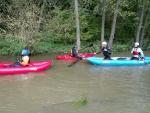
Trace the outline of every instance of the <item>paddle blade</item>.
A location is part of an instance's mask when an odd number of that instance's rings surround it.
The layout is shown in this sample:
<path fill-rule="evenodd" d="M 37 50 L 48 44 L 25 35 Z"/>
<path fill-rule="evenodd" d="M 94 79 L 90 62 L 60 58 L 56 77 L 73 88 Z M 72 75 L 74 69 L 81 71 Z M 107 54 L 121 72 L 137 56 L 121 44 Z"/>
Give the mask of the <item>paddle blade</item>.
<path fill-rule="evenodd" d="M 79 59 L 75 61 L 68 65 L 67 66 L 67 67 L 71 67 L 72 66 L 81 60 Z"/>
<path fill-rule="evenodd" d="M 92 44 L 91 44 L 87 47 L 92 47 L 94 45 Z"/>

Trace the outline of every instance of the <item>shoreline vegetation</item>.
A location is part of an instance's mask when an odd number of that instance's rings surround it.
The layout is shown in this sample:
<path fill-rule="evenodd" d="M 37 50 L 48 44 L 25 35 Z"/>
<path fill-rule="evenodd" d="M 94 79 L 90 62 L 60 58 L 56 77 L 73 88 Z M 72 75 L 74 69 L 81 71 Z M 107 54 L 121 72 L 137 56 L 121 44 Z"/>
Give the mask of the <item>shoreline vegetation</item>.
<path fill-rule="evenodd" d="M 74 0 L 73 1 L 67 0 L 50 0 L 52 1 L 44 0 L 22 0 L 24 1 L 16 0 L 2 0 L 0 6 L 1 7 L 0 12 L 0 55 L 4 56 L 9 55 L 20 55 L 20 51 L 25 48 L 29 50 L 32 55 L 45 54 L 60 54 L 69 53 L 71 48 L 75 45 L 82 49 L 88 45 L 88 44 L 93 43 L 93 47 L 82 50 L 81 52 L 92 52 L 99 51 L 100 43 L 103 41 L 107 41 L 108 45 L 112 47 L 113 52 L 121 52 L 131 50 L 133 47 L 135 42 L 139 42 L 141 46 L 142 50 L 150 50 L 150 12 L 150 1 L 136 0 L 126 0 L 122 1 L 118 0 L 100 0 L 91 0 L 93 1 L 85 0 L 80 0 L 82 1 Z M 78 13 L 78 25 L 76 22 L 77 18 L 76 13 Z M 78 4 L 74 4 L 78 1 Z M 74 10 L 77 8 L 78 6 L 78 10 Z M 78 30 L 75 28 L 79 28 Z"/>
<path fill-rule="evenodd" d="M 9 56 L 7 55 L 15 56 L 20 55 L 21 50 L 25 48 L 29 50 L 31 56 L 35 55 L 44 54 L 70 54 L 71 47 L 72 48 L 75 44 L 70 45 L 64 44 L 59 44 L 51 43 L 47 41 L 41 41 L 35 44 L 31 45 L 26 44 L 22 44 L 18 42 L 13 40 L 14 41 L 0 41 L 0 45 L 1 49 L 0 52 L 0 56 Z M 133 46 L 131 46 L 135 44 L 134 43 L 133 41 L 128 42 L 130 43 L 124 44 L 114 43 L 112 47 L 114 53 L 115 52 L 124 52 L 129 51 L 131 50 Z M 98 40 L 94 42 L 90 42 L 93 44 L 93 47 L 87 47 L 87 48 L 80 51 L 79 49 L 79 51 L 80 53 L 93 52 L 99 51 L 100 49 L 101 42 Z M 85 47 L 91 43 L 84 42 L 86 43 L 81 43 L 81 49 Z M 144 50 L 150 50 L 150 47 L 148 46 L 143 49 Z"/>

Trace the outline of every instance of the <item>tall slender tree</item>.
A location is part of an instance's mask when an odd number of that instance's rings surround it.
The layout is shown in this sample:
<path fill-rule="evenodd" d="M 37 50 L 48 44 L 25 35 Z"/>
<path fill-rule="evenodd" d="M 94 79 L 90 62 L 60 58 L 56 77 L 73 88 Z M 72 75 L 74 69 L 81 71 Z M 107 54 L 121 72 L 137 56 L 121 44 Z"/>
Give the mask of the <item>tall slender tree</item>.
<path fill-rule="evenodd" d="M 121 0 L 116 0 L 115 13 L 114 14 L 112 26 L 111 30 L 111 34 L 109 40 L 109 45 L 111 48 L 113 43 L 115 31 L 117 18 L 119 5 L 120 1 Z"/>
<path fill-rule="evenodd" d="M 103 6 L 102 13 L 102 17 L 101 30 L 101 42 L 105 41 L 104 40 L 104 35 L 105 23 L 105 6 L 106 0 L 103 0 Z"/>
<path fill-rule="evenodd" d="M 44 9 L 46 4 L 46 0 L 43 0 L 43 4 L 41 8 L 39 19 L 39 22 L 37 28 L 37 33 L 40 29 L 40 26 L 42 22 L 43 12 L 44 14 Z"/>
<path fill-rule="evenodd" d="M 150 7 L 149 5 L 148 9 L 145 21 L 142 31 L 140 42 L 140 44 L 141 48 L 143 44 L 142 45 L 144 37 L 145 33 L 145 29 L 147 25 L 148 20 L 150 13 Z"/>
<path fill-rule="evenodd" d="M 79 19 L 78 6 L 78 0 L 74 0 L 75 4 L 75 10 L 76 24 L 76 31 L 77 45 L 78 49 L 80 49 L 80 28 Z"/>
<path fill-rule="evenodd" d="M 142 0 L 142 7 L 141 14 L 140 21 L 136 35 L 136 42 L 137 42 L 141 41 L 139 39 L 141 28 L 143 23 L 143 19 L 145 6 L 145 0 Z"/>

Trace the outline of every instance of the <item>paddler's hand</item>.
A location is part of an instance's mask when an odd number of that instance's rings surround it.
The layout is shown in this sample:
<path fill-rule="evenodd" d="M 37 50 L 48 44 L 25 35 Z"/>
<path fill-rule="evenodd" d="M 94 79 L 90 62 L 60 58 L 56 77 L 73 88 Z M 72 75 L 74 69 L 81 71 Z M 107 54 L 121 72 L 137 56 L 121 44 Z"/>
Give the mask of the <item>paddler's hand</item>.
<path fill-rule="evenodd" d="M 21 62 L 21 59 L 20 58 L 16 58 L 17 62 Z"/>
<path fill-rule="evenodd" d="M 142 57 L 141 56 L 141 60 L 144 61 L 144 58 Z"/>

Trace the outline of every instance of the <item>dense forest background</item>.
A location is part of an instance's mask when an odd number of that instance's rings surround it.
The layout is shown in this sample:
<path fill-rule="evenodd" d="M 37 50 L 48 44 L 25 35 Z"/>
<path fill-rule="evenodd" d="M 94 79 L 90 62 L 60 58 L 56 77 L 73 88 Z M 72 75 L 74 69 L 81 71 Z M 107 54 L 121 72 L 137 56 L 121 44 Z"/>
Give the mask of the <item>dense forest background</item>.
<path fill-rule="evenodd" d="M 79 48 L 85 47 L 91 43 L 95 45 L 91 48 L 82 50 L 85 52 L 87 51 L 94 52 L 99 50 L 100 44 L 104 40 L 108 42 L 109 46 L 113 47 L 113 51 L 124 51 L 129 50 L 133 47 L 135 42 L 139 42 L 142 49 L 146 50 L 150 49 L 150 1 L 148 0 L 0 0 L 0 55 L 9 55 L 7 54 L 15 55 L 20 54 L 20 51 L 24 48 L 29 49 L 32 54 L 40 54 L 47 53 L 51 54 L 60 52 L 63 53 L 67 53 L 74 45 L 78 45 Z M 79 27 L 79 31 L 75 28 Z M 78 10 L 75 9 L 78 8 Z"/>

